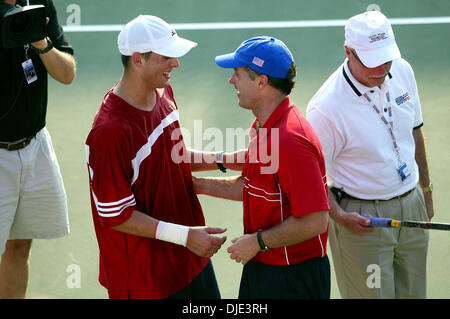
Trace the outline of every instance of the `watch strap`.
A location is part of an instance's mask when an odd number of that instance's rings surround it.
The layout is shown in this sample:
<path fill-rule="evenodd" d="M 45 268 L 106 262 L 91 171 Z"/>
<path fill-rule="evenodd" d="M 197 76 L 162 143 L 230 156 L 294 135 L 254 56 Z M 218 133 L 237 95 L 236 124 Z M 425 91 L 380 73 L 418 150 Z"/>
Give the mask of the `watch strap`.
<path fill-rule="evenodd" d="M 47 47 L 43 49 L 34 48 L 36 47 L 32 46 L 32 47 L 35 51 L 36 52 L 39 54 L 44 54 L 51 50 L 54 47 L 52 42 L 49 37 L 46 37 L 47 43 Z"/>
<path fill-rule="evenodd" d="M 266 245 L 263 240 L 261 235 L 262 231 L 261 228 L 259 231 L 258 229 L 257 236 L 258 244 L 259 244 L 261 251 L 268 251 L 270 248 L 266 246 Z"/>
<path fill-rule="evenodd" d="M 218 168 L 224 173 L 226 173 L 226 169 L 222 163 L 217 163 Z"/>
<path fill-rule="evenodd" d="M 215 155 L 216 159 L 216 163 L 219 169 L 224 173 L 226 173 L 226 169 L 224 165 L 223 164 L 223 153 L 225 152 L 221 151 L 223 152 L 217 152 Z"/>

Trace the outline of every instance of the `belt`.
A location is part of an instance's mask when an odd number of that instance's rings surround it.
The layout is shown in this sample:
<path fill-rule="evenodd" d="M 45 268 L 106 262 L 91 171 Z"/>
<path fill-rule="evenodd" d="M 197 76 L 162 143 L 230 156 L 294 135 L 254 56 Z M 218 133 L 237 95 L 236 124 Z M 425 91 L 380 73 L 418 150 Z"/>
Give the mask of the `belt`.
<path fill-rule="evenodd" d="M 394 199 L 399 199 L 407 196 L 412 193 L 412 192 L 415 188 L 415 187 L 411 189 L 405 193 L 402 194 L 388 199 L 366 199 L 358 198 L 348 194 L 341 189 L 333 187 L 331 187 L 331 190 L 336 198 L 339 204 L 343 198 L 346 198 L 354 200 L 359 200 L 369 202 L 377 201 L 378 200 L 382 200 L 384 201 Z"/>
<path fill-rule="evenodd" d="M 20 140 L 12 142 L 0 142 L 0 148 L 6 149 L 9 151 L 13 151 L 18 150 L 24 148 L 29 145 L 32 140 L 35 136 L 36 135 L 33 136 L 24 138 Z"/>
<path fill-rule="evenodd" d="M 343 198 L 346 198 L 354 200 L 367 201 L 376 201 L 376 199 L 362 199 L 354 197 L 342 191 Z M 389 199 L 383 200 L 384 201 L 395 199 L 398 199 L 403 198 L 409 195 L 415 188 L 412 189 L 402 194 Z"/>

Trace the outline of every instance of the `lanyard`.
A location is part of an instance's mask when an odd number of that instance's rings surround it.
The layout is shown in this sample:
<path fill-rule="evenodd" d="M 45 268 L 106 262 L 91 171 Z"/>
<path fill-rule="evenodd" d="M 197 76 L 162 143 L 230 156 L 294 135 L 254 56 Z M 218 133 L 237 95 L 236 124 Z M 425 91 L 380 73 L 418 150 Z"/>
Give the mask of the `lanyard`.
<path fill-rule="evenodd" d="M 28 54 L 28 53 L 30 46 L 29 44 L 25 44 L 24 46 L 25 54 L 25 59 L 27 60 L 29 59 Z M 26 5 L 28 6 L 30 5 L 29 0 L 26 0 Z"/>
<path fill-rule="evenodd" d="M 376 113 L 387 129 L 391 137 L 395 154 L 399 165 L 402 163 L 400 156 L 399 148 L 397 142 L 396 138 L 393 131 L 393 127 L 392 106 L 389 91 L 387 91 L 386 94 L 386 100 L 388 104 L 388 118 L 390 119 L 387 119 L 383 112 L 381 112 L 379 108 L 373 103 L 371 99 L 366 92 L 363 95 L 366 99 L 372 106 L 372 108 Z"/>

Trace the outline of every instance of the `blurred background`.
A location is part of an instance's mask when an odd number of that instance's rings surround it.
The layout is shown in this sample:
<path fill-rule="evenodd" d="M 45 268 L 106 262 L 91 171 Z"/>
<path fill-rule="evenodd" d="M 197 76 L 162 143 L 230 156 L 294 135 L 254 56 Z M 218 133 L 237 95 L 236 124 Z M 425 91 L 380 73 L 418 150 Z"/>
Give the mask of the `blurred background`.
<path fill-rule="evenodd" d="M 173 71 L 171 82 L 180 112 L 180 125 L 194 133 L 194 122 L 201 120 L 202 129 L 219 128 L 225 134 L 227 128 L 247 130 L 253 121 L 253 114 L 238 107 L 235 90 L 228 82 L 232 71 L 216 67 L 214 56 L 234 51 L 243 40 L 260 35 L 270 35 L 283 40 L 290 49 L 298 66 L 297 86 L 290 97 L 304 114 L 309 99 L 344 59 L 344 26 L 264 28 L 264 22 L 279 21 L 344 20 L 365 10 L 373 3 L 389 18 L 450 17 L 450 0 L 380 0 L 375 2 L 358 0 L 283 0 L 278 2 L 255 0 L 239 1 L 235 0 L 217 1 L 136 0 L 132 1 L 105 0 L 89 1 L 54 0 L 60 23 L 67 29 L 66 34 L 75 51 L 77 63 L 77 77 L 69 87 L 50 79 L 47 123 L 60 164 L 68 198 L 71 234 L 61 239 L 34 241 L 31 256 L 28 298 L 107 299 L 107 292 L 98 282 L 98 249 L 91 216 L 88 181 L 84 144 L 95 114 L 106 92 L 120 79 L 122 68 L 116 43 L 118 31 L 90 32 L 69 30 L 74 25 L 123 25 L 141 13 L 159 16 L 171 24 L 230 22 L 262 22 L 262 27 L 254 28 L 199 30 L 177 29 L 181 36 L 200 43 L 197 47 L 180 59 L 180 67 Z M 435 222 L 450 222 L 450 200 L 446 188 L 450 175 L 450 134 L 448 109 L 450 105 L 450 23 L 426 24 L 394 24 L 393 29 L 403 57 L 408 60 L 414 69 L 421 99 L 431 176 L 434 186 Z M 237 297 L 242 265 L 231 260 L 226 252 L 231 240 L 242 233 L 242 203 L 200 196 L 208 226 L 227 226 L 227 243 L 212 259 L 222 297 L 233 299 Z M 430 231 L 428 270 L 428 298 L 450 298 L 450 232 Z M 186 144 L 205 146 L 211 142 L 201 134 L 193 134 Z M 340 298 L 332 268 L 332 298 Z M 196 174 L 220 176 L 220 172 Z M 331 250 L 327 250 L 331 261 Z"/>

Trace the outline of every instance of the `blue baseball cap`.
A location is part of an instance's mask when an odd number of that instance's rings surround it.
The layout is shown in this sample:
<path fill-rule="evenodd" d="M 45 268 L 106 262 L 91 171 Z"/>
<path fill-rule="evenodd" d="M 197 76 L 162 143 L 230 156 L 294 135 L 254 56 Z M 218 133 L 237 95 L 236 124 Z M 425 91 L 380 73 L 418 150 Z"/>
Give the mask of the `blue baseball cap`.
<path fill-rule="evenodd" d="M 216 56 L 215 61 L 220 67 L 229 68 L 248 67 L 255 71 L 272 77 L 281 78 L 285 79 L 289 68 L 293 61 L 293 56 L 287 47 L 282 41 L 272 37 L 264 36 L 251 38 L 245 41 L 237 48 L 235 52 L 223 55 Z"/>

